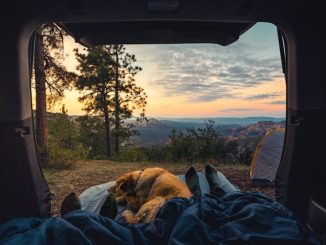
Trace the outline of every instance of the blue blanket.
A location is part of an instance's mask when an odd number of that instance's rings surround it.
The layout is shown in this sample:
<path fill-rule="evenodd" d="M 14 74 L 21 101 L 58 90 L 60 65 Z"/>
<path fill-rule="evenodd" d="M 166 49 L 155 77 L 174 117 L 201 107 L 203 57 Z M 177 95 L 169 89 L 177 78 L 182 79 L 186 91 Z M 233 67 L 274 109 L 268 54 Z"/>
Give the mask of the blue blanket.
<path fill-rule="evenodd" d="M 207 194 L 190 199 L 175 198 L 166 203 L 160 210 L 154 222 L 147 224 L 130 225 L 101 216 L 97 214 L 82 210 L 76 210 L 61 217 L 44 219 L 34 218 L 22 218 L 12 220 L 0 226 L 0 244 L 138 244 L 181 244 L 265 244 L 321 244 L 296 217 L 293 213 L 283 206 L 264 195 L 259 193 L 233 192 L 219 197 Z"/>

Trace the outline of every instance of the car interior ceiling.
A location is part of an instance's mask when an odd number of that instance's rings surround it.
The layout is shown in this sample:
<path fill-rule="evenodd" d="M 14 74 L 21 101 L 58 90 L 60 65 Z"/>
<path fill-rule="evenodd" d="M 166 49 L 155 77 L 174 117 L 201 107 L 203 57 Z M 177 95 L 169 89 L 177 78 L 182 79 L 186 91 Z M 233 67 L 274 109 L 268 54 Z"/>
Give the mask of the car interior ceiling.
<path fill-rule="evenodd" d="M 201 1 L 188 0 L 184 1 L 150 0 L 134 1 L 130 0 L 112 1 L 61 0 L 54 3 L 34 0 L 18 4 L 12 2 L 2 9 L 1 20 L 2 36 L 0 40 L 2 49 L 0 88 L 0 155 L 1 159 L 0 170 L 0 194 L 2 198 L 0 217 L 0 222 L 16 217 L 26 217 L 35 216 L 46 217 L 50 215 L 50 195 L 48 186 L 39 167 L 35 146 L 31 102 L 30 80 L 33 43 L 31 38 L 35 29 L 43 23 L 56 22 L 66 30 L 80 43 L 87 46 L 112 43 L 162 43 L 213 42 L 222 45 L 227 45 L 237 40 L 241 34 L 257 22 L 270 22 L 278 27 L 282 64 L 287 83 L 286 132 L 285 143 L 281 163 L 276 176 L 276 198 L 313 227 L 319 227 L 326 222 L 326 167 L 324 158 L 326 131 L 325 123 L 326 115 L 326 84 L 325 80 L 326 30 L 323 23 L 322 3 L 303 3 L 296 1 L 267 0 Z"/>

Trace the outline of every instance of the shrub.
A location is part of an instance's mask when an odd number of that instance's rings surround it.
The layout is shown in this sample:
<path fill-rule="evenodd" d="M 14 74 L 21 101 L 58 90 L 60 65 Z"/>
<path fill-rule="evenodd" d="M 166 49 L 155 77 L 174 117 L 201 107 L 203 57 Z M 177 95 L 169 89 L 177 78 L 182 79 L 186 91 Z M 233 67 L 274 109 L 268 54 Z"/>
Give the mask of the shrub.
<path fill-rule="evenodd" d="M 77 160 L 87 159 L 88 153 L 88 149 L 87 149 L 80 144 L 76 145 L 73 149 L 59 147 L 57 144 L 51 144 L 49 148 L 49 159 L 48 164 L 43 167 L 55 169 L 73 169 Z"/>
<path fill-rule="evenodd" d="M 126 148 L 122 150 L 121 151 L 119 154 L 113 156 L 112 159 L 113 160 L 123 162 L 141 162 L 148 161 L 147 157 L 146 156 L 143 151 L 139 148 Z"/>

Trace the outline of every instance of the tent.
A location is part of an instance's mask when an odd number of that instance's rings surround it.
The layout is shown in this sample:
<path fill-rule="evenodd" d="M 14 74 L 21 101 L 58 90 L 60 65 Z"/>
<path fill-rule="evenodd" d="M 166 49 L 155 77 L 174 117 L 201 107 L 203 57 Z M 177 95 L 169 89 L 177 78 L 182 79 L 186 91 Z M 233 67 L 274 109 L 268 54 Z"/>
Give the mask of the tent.
<path fill-rule="evenodd" d="M 250 174 L 250 178 L 253 185 L 258 186 L 273 186 L 274 184 L 276 172 L 278 168 L 281 159 L 283 148 L 284 142 L 285 128 L 279 128 L 267 132 L 258 144 L 255 150 L 253 158 L 251 165 Z"/>

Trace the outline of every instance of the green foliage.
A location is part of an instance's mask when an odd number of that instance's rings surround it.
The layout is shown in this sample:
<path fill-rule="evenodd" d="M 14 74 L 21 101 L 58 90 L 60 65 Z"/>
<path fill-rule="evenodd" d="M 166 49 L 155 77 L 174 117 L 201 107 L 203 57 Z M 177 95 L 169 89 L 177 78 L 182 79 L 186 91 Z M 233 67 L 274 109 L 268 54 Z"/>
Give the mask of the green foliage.
<path fill-rule="evenodd" d="M 145 162 L 149 160 L 146 155 L 144 151 L 140 148 L 125 148 L 120 151 L 119 154 L 115 154 L 112 158 L 112 160 L 116 161 L 125 162 Z"/>
<path fill-rule="evenodd" d="M 49 114 L 48 122 L 49 134 L 49 161 L 46 167 L 62 169 L 60 168 L 72 168 L 76 160 L 87 159 L 89 155 L 89 149 L 82 144 L 79 139 L 79 126 L 74 119 L 69 117 L 66 112 L 66 111 L 63 105 L 62 113 L 53 113 Z"/>
<path fill-rule="evenodd" d="M 83 91 L 83 95 L 79 97 L 79 101 L 85 104 L 84 110 L 88 113 L 93 114 L 98 114 L 103 115 L 105 109 L 108 109 L 113 103 L 112 90 L 113 92 L 113 66 L 114 62 L 111 56 L 110 50 L 105 46 L 95 46 L 97 47 L 83 50 L 87 52 L 81 52 L 77 49 L 74 50 L 77 59 L 79 63 L 77 69 L 80 73 L 76 81 L 75 86 L 78 90 Z"/>
<path fill-rule="evenodd" d="M 205 162 L 233 163 L 250 165 L 255 146 L 259 139 L 239 139 L 228 140 L 220 136 L 213 122 L 209 121 L 204 128 L 188 128 L 183 131 L 172 130 L 170 137 L 170 143 L 164 146 L 140 147 L 123 147 L 119 154 L 113 155 L 112 160 L 124 162 Z M 66 168 L 73 168 L 75 160 L 88 159 L 106 159 L 105 135 L 105 131 L 103 127 L 104 122 L 102 118 L 98 116 L 82 116 L 74 119 L 68 116 L 63 106 L 62 113 L 53 113 L 49 114 L 49 151 L 50 160 L 47 167 L 59 169 Z"/>
<path fill-rule="evenodd" d="M 49 164 L 44 167 L 55 169 L 73 169 L 77 160 L 86 159 L 87 159 L 88 151 L 80 144 L 76 145 L 73 149 L 67 148 L 63 148 L 54 143 L 49 148 L 49 155 L 50 159 Z"/>
<path fill-rule="evenodd" d="M 46 87 L 46 95 L 47 105 L 50 109 L 58 102 L 62 100 L 64 96 L 64 90 L 71 89 L 71 83 L 75 80 L 76 76 L 74 72 L 69 72 L 66 68 L 62 63 L 64 60 L 64 37 L 68 35 L 64 30 L 54 23 L 47 23 L 49 24 L 44 24 L 37 30 L 36 34 L 40 36 L 41 44 L 41 49 L 39 50 L 41 59 L 38 64 L 42 66 L 42 72 L 41 76 L 43 77 Z M 38 74 L 39 67 L 35 67 L 35 80 L 42 79 Z M 38 86 L 34 85 L 35 89 L 39 89 Z"/>
<path fill-rule="evenodd" d="M 47 165 L 49 160 L 47 127 L 46 114 L 47 107 L 52 108 L 56 102 L 62 99 L 64 90 L 69 88 L 71 83 L 75 78 L 74 73 L 68 72 L 61 62 L 64 58 L 63 45 L 63 39 L 66 34 L 59 26 L 54 23 L 42 24 L 35 32 L 33 45 L 34 49 L 32 86 L 35 90 L 36 120 L 35 126 L 37 147 L 40 149 L 39 160 L 42 165 Z"/>
<path fill-rule="evenodd" d="M 172 158 L 171 155 L 170 149 L 167 147 L 134 147 L 132 148 L 123 148 L 120 153 L 113 156 L 113 160 L 117 161 L 126 162 L 158 162 L 171 161 Z"/>
<path fill-rule="evenodd" d="M 212 162 L 242 164 L 250 164 L 253 150 L 246 145 L 244 146 L 240 146 L 238 140 L 228 140 L 220 136 L 216 127 L 215 126 L 213 121 L 208 121 L 204 128 L 188 128 L 184 131 L 180 131 L 172 130 L 170 137 L 170 142 L 168 145 L 160 147 L 134 148 L 125 149 L 113 159 L 120 161 L 139 161 L 162 162 L 166 161 L 169 162 L 192 162 L 199 161 L 204 162 L 208 161 Z"/>
<path fill-rule="evenodd" d="M 89 150 L 88 158 L 93 159 L 106 159 L 106 147 L 105 136 L 104 123 L 103 119 L 97 116 L 81 116 L 76 119 L 76 123 L 78 123 L 80 129 L 79 132 L 78 141 L 85 147 Z"/>
<path fill-rule="evenodd" d="M 145 148 L 139 148 L 145 155 L 147 160 L 151 162 L 158 162 L 171 161 L 172 157 L 171 156 L 171 152 L 170 152 L 168 147 L 149 147 Z"/>
<path fill-rule="evenodd" d="M 209 159 L 213 159 L 224 160 L 226 156 L 225 150 L 229 143 L 219 136 L 217 128 L 215 126 L 213 121 L 208 121 L 205 127 L 196 129 L 194 128 L 187 128 L 185 132 L 179 131 L 178 133 L 174 130 L 171 132 L 170 137 L 171 142 L 169 146 L 168 146 L 170 154 L 171 159 L 173 162 L 184 161 L 190 162 L 199 160 L 206 161 Z M 237 147 L 235 144 L 232 149 Z"/>

